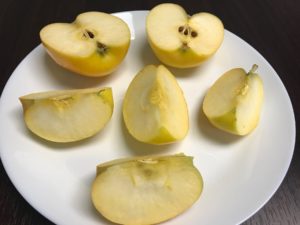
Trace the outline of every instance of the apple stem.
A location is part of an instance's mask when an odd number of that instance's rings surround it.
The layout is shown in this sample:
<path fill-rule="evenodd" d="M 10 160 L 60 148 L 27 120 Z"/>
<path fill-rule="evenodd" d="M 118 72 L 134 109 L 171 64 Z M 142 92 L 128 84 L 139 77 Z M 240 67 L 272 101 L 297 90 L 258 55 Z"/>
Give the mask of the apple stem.
<path fill-rule="evenodd" d="M 251 73 L 256 73 L 254 72 L 258 69 L 258 65 L 257 64 L 253 64 L 251 69 L 250 70 L 247 74 L 248 75 L 253 74 Z"/>

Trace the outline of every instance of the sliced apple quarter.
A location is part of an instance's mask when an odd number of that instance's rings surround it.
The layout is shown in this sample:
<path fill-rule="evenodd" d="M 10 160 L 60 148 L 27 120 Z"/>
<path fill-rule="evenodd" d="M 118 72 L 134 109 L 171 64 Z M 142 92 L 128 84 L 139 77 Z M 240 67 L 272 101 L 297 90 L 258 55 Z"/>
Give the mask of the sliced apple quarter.
<path fill-rule="evenodd" d="M 142 142 L 154 144 L 164 144 L 177 141 L 183 139 L 186 135 L 188 131 L 189 125 L 188 111 L 186 102 L 183 93 L 174 76 L 167 68 L 162 65 L 156 66 L 152 65 L 148 65 L 137 74 L 128 87 L 124 100 L 123 107 L 123 115 L 126 127 L 131 135 L 138 140 Z"/>
<path fill-rule="evenodd" d="M 122 61 L 126 55 L 130 44 L 130 32 L 128 26 L 124 21 L 117 17 L 112 15 L 100 12 L 86 12 L 77 16 L 76 20 L 72 23 L 55 23 L 45 26 L 40 32 L 40 37 L 43 44 L 49 54 L 57 64 L 67 69 L 82 75 L 91 76 L 102 76 L 107 75 L 114 71 Z"/>
<path fill-rule="evenodd" d="M 120 159 L 102 164 L 97 167 L 97 175 L 93 183 L 91 193 L 92 201 L 95 207 L 104 217 L 113 222 L 119 224 L 146 225 L 159 223 L 174 217 L 180 214 L 192 206 L 199 199 L 203 186 L 203 181 L 200 173 L 197 168 L 193 165 L 193 158 L 182 154 L 167 156 L 147 156 L 136 158 Z"/>
<path fill-rule="evenodd" d="M 263 100 L 263 84 L 259 75 L 254 71 L 257 69 L 257 65 L 253 65 L 252 69 L 247 73 L 243 68 L 237 68 L 230 70 L 221 76 L 212 86 L 208 91 L 204 99 L 203 108 L 204 113 L 214 126 L 228 132 L 239 135 L 246 135 L 255 129 L 258 124 L 260 116 Z"/>
<path fill-rule="evenodd" d="M 20 97 L 23 108 L 24 118 L 26 126 L 34 133 L 44 139 L 55 142 L 72 142 L 87 138 L 94 135 L 103 128 L 110 119 L 112 115 L 114 103 L 111 88 L 91 88 L 87 89 L 80 89 L 34 93 Z"/>
<path fill-rule="evenodd" d="M 181 68 L 195 67 L 213 55 L 218 49 L 223 41 L 224 35 L 224 28 L 220 19 L 214 15 L 206 12 L 202 12 L 189 16 L 181 6 L 171 3 L 163 3 L 153 8 L 149 13 L 146 20 L 146 29 L 149 43 L 153 51 L 160 61 L 170 66 Z"/>

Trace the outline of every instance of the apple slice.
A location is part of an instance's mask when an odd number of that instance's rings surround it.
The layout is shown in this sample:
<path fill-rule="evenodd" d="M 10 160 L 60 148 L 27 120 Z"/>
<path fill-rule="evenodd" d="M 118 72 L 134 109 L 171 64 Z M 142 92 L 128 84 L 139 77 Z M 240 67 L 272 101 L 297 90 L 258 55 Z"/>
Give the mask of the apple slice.
<path fill-rule="evenodd" d="M 170 66 L 181 68 L 195 67 L 213 55 L 218 49 L 223 41 L 224 33 L 224 28 L 220 19 L 209 13 L 203 12 L 195 14 L 192 16 L 187 15 L 186 11 L 181 6 L 170 3 L 163 3 L 153 8 L 148 14 L 146 22 L 146 29 L 149 43 L 153 51 L 160 61 Z"/>
<path fill-rule="evenodd" d="M 180 214 L 192 206 L 199 199 L 203 186 L 203 181 L 200 173 L 193 164 L 193 158 L 182 154 L 168 156 L 147 156 L 135 158 L 116 160 L 97 166 L 97 175 L 93 183 L 92 188 L 91 195 L 94 206 L 105 218 L 115 223 L 121 224 L 142 225 L 159 223 L 174 217 Z"/>
<path fill-rule="evenodd" d="M 123 115 L 126 127 L 131 135 L 138 140 L 142 142 L 154 144 L 164 144 L 181 140 L 186 136 L 189 126 L 189 122 L 187 105 L 182 91 L 172 73 L 167 68 L 162 65 L 156 66 L 152 65 L 148 65 L 137 74 L 128 87 L 124 100 L 123 109 Z"/>
<path fill-rule="evenodd" d="M 126 55 L 130 44 L 130 32 L 126 23 L 118 17 L 108 14 L 100 12 L 88 12 L 78 15 L 74 23 L 55 23 L 45 26 L 40 32 L 40 37 L 43 44 L 49 54 L 54 60 L 58 64 L 67 69 L 82 75 L 91 76 L 101 76 L 109 74 L 115 70 L 122 61 Z"/>
<path fill-rule="evenodd" d="M 44 139 L 55 142 L 71 142 L 81 140 L 89 137 L 95 134 L 102 129 L 111 118 L 113 110 L 113 98 L 111 88 L 91 88 L 87 89 L 79 89 L 59 91 L 53 91 L 29 94 L 21 97 L 20 98 L 23 108 L 25 124 L 34 133 Z"/>
<path fill-rule="evenodd" d="M 257 65 L 253 65 L 252 69 L 247 74 L 243 68 L 236 68 L 229 71 L 222 75 L 213 85 L 208 91 L 204 99 L 203 108 L 204 113 L 213 125 L 225 131 L 239 135 L 246 135 L 255 129 L 259 121 L 263 100 L 263 85 L 259 75 L 254 72 L 257 68 Z"/>

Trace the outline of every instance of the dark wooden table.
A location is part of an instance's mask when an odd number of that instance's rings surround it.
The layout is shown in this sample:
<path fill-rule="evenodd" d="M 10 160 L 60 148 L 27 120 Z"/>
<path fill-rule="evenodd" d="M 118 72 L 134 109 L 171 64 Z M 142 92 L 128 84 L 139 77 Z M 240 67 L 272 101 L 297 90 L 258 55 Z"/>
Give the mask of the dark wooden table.
<path fill-rule="evenodd" d="M 225 27 L 246 41 L 259 51 L 270 63 L 279 75 L 288 91 L 292 101 L 297 122 L 299 122 L 300 114 L 300 33 L 299 25 L 300 19 L 300 1 L 292 0 L 288 1 L 276 0 L 241 0 L 223 1 L 210 0 L 204 1 L 200 0 L 174 1 L 180 4 L 191 14 L 200 11 L 207 11 L 218 15 L 224 23 Z M 14 69 L 29 52 L 40 43 L 38 32 L 47 23 L 62 21 L 72 21 L 79 12 L 94 10 L 108 12 L 114 12 L 132 10 L 145 10 L 150 9 L 162 1 L 125 1 L 75 0 L 58 0 L 44 1 L 34 0 L 30 1 L 10 0 L 0 1 L 0 66 L 1 92 Z M 291 225 L 300 224 L 300 149 L 299 136 L 297 136 L 295 150 L 292 162 L 286 177 L 276 193 L 266 205 L 244 223 L 248 225 L 257 224 Z M 0 164 L 0 225 L 29 225 L 52 224 L 28 204 L 12 185 L 1 163 Z"/>

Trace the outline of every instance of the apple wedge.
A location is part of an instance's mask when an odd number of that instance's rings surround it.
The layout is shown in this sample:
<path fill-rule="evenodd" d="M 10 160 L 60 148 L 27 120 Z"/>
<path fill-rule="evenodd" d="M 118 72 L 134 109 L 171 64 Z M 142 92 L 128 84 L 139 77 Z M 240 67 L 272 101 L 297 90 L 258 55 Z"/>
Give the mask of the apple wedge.
<path fill-rule="evenodd" d="M 173 67 L 182 68 L 188 68 L 197 66 L 210 57 L 219 49 L 224 37 L 224 28 L 220 19 L 210 13 L 202 12 L 189 16 L 181 6 L 171 3 L 163 3 L 153 8 L 149 13 L 146 20 L 146 29 L 149 43 L 153 51 L 159 60 L 165 64 Z"/>
<path fill-rule="evenodd" d="M 192 206 L 199 199 L 203 186 L 203 181 L 200 173 L 193 164 L 193 158 L 182 154 L 167 156 L 148 156 L 116 160 L 102 164 L 97 167 L 97 175 L 93 183 L 91 193 L 92 201 L 95 207 L 104 217 L 113 222 L 119 224 L 144 225 L 154 224 L 162 222 L 172 218 L 180 214 Z"/>
<path fill-rule="evenodd" d="M 23 96 L 19 98 L 22 103 L 25 123 L 28 128 L 35 134 L 44 139 L 54 142 L 72 142 L 81 140 L 92 136 L 101 130 L 111 118 L 114 106 L 112 92 L 111 88 L 90 88 L 88 89 L 79 89 L 59 91 L 54 91 L 35 93 Z"/>
<path fill-rule="evenodd" d="M 259 121 L 263 100 L 263 84 L 258 74 L 255 73 L 258 65 L 254 65 L 248 74 L 243 68 L 236 68 L 229 71 L 222 75 L 213 85 L 208 91 L 204 99 L 203 108 L 204 113 L 212 124 L 218 128 L 233 134 L 242 135 L 246 135 L 255 129 Z"/>
<path fill-rule="evenodd" d="M 76 20 L 72 23 L 55 23 L 45 26 L 40 32 L 40 37 L 43 45 L 49 54 L 57 64 L 67 69 L 82 75 L 89 76 L 103 76 L 112 73 L 122 61 L 126 55 L 130 44 L 130 32 L 126 23 L 118 17 L 108 14 L 100 12 L 86 12 L 77 16 Z"/>
<path fill-rule="evenodd" d="M 148 65 L 137 74 L 128 87 L 124 100 L 123 107 L 123 115 L 125 124 L 130 134 L 139 141 L 152 144 L 164 144 L 182 140 L 187 134 L 189 127 L 189 122 L 187 105 L 183 93 L 174 76 L 167 68 L 162 65 L 156 66 L 152 65 Z"/>

